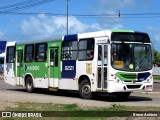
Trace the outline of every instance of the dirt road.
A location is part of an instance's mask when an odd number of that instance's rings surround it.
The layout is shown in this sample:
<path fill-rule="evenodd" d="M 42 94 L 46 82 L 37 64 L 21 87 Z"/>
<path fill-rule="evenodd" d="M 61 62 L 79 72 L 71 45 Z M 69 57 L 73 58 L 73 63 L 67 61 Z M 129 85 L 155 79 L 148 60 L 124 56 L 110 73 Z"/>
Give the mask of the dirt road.
<path fill-rule="evenodd" d="M 80 98 L 78 93 L 77 92 L 69 91 L 64 91 L 60 92 L 57 94 L 56 92 L 38 89 L 34 92 L 36 93 L 27 93 L 24 87 L 17 87 L 11 86 L 3 82 L 5 81 L 1 80 L 0 81 L 0 101 L 1 105 L 3 103 L 9 102 L 7 103 L 20 102 L 31 102 L 46 103 L 65 104 L 73 104 L 75 103 L 82 107 L 106 107 L 114 105 L 118 105 L 135 106 L 151 106 L 160 107 L 160 93 L 158 90 L 160 89 L 155 90 L 153 90 L 157 92 L 147 93 L 142 93 L 136 92 L 132 93 L 130 97 L 128 97 L 125 101 L 121 101 L 117 100 L 114 96 L 103 94 L 101 94 L 97 96 L 91 100 L 85 100 Z M 159 83 L 155 83 L 158 89 L 160 85 Z"/>

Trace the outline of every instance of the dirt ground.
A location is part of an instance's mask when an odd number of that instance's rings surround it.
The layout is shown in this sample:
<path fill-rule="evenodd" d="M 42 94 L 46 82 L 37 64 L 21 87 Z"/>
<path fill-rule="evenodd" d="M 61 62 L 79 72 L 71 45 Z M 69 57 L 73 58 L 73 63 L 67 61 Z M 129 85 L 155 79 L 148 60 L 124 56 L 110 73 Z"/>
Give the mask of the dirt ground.
<path fill-rule="evenodd" d="M 12 108 L 17 107 L 17 104 L 16 103 L 6 102 L 0 102 L 0 111 L 4 111 L 6 108 L 11 107 Z"/>

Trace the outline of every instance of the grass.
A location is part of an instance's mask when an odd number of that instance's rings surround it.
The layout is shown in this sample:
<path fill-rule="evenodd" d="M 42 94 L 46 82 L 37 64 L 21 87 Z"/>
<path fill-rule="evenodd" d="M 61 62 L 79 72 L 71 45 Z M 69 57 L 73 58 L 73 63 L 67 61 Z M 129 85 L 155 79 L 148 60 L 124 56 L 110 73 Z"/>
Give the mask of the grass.
<path fill-rule="evenodd" d="M 7 108 L 6 107 L 6 111 L 74 111 L 78 109 L 76 108 L 78 108 L 76 104 L 70 104 L 68 105 L 64 104 L 60 104 L 44 103 L 18 103 L 18 107 L 10 108 L 11 107 Z"/>
<path fill-rule="evenodd" d="M 154 75 L 153 78 L 155 80 L 160 80 L 160 75 Z"/>
<path fill-rule="evenodd" d="M 105 108 L 99 107 L 101 108 L 95 107 L 88 107 L 86 110 L 86 106 L 84 110 L 81 106 L 81 108 L 76 104 L 61 104 L 45 103 L 16 103 L 19 104 L 15 107 L 9 107 L 4 110 L 7 111 L 129 111 L 127 110 L 132 111 L 160 111 L 160 107 L 149 107 L 143 106 L 145 107 L 141 106 L 129 106 L 117 105 L 115 104 L 110 107 Z"/>
<path fill-rule="evenodd" d="M 46 110 L 46 114 L 49 115 L 56 115 L 59 117 L 54 117 L 55 120 L 64 120 L 62 119 L 69 120 L 76 120 L 83 119 L 81 120 L 89 119 L 93 119 L 91 120 L 97 119 L 102 120 L 107 118 L 106 115 L 106 114 L 115 116 L 118 115 L 123 116 L 123 114 L 127 114 L 132 115 L 131 113 L 126 113 L 125 111 L 145 111 L 160 111 L 160 107 L 139 107 L 131 106 L 113 105 L 112 106 L 105 108 L 96 108 L 90 107 L 86 109 L 86 106 L 85 109 L 78 107 L 78 105 L 76 104 L 67 104 L 69 105 L 64 104 L 60 104 L 44 103 L 17 103 L 17 106 L 13 108 L 14 107 L 9 107 L 4 111 L 12 111 L 21 113 L 26 111 L 29 112 L 29 111 L 34 112 L 42 112 L 42 115 Z M 36 118 L 12 118 L 10 119 L 6 118 L 1 119 L 4 120 L 36 120 Z M 37 118 L 40 120 L 49 120 L 52 118 L 53 120 L 53 117 L 43 117 L 41 118 Z M 100 116 L 102 115 L 104 117 L 97 117 L 97 115 Z M 88 116 L 86 118 L 86 115 L 90 115 Z M 62 116 L 65 115 L 66 115 L 66 117 Z M 52 110 L 52 113 L 49 113 L 51 112 Z M 49 112 L 47 112 L 48 110 Z"/>

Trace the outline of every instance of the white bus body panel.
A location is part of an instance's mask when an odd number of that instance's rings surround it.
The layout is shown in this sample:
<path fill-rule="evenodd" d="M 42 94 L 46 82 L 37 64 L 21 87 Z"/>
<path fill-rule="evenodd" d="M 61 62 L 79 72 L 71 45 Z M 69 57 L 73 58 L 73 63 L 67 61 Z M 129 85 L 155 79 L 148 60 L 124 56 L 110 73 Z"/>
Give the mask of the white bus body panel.
<path fill-rule="evenodd" d="M 60 79 L 59 82 L 59 88 L 58 86 L 59 89 L 70 90 L 78 90 L 78 85 L 77 87 L 78 84 L 76 79 L 70 79 L 62 78 L 64 79 Z"/>
<path fill-rule="evenodd" d="M 4 70 L 4 74 L 5 82 L 7 83 L 15 86 L 16 84 L 16 79 L 14 73 L 15 75 L 14 70 L 14 66 L 15 68 L 14 63 L 6 63 L 6 58 L 5 56 Z M 7 51 L 7 47 L 11 46 L 15 46 L 16 42 L 8 42 L 6 45 L 6 49 L 5 54 L 8 54 L 6 53 Z"/>
<path fill-rule="evenodd" d="M 51 87 L 58 88 L 58 84 L 59 80 L 58 78 L 49 78 L 49 87 Z"/>
<path fill-rule="evenodd" d="M 96 86 L 97 84 L 95 76 L 92 75 L 95 75 L 96 69 L 95 70 L 96 66 L 94 60 L 92 61 L 78 61 L 76 67 L 78 68 L 76 72 L 76 78 L 79 79 L 82 75 L 86 75 L 89 79 L 91 84 L 91 91 L 95 91 L 96 90 Z M 77 83 L 78 85 L 78 82 Z"/>
<path fill-rule="evenodd" d="M 22 77 L 16 77 L 17 81 L 16 80 L 16 85 L 23 85 L 24 87 L 24 81 Z"/>
<path fill-rule="evenodd" d="M 109 36 L 111 35 L 111 31 L 109 30 L 107 30 L 105 31 L 92 32 L 88 33 L 78 34 L 78 39 L 91 38 L 97 38 Z"/>
<path fill-rule="evenodd" d="M 48 78 L 35 78 L 34 80 L 33 78 L 33 83 L 35 88 L 48 88 Z"/>

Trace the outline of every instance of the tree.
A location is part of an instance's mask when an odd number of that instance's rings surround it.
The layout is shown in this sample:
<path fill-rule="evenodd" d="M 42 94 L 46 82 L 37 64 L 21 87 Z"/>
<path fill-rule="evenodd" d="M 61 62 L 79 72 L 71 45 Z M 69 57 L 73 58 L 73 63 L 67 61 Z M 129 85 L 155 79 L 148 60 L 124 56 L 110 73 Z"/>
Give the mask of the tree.
<path fill-rule="evenodd" d="M 158 51 L 154 50 L 153 49 L 154 61 L 155 64 L 160 63 L 160 53 Z"/>

